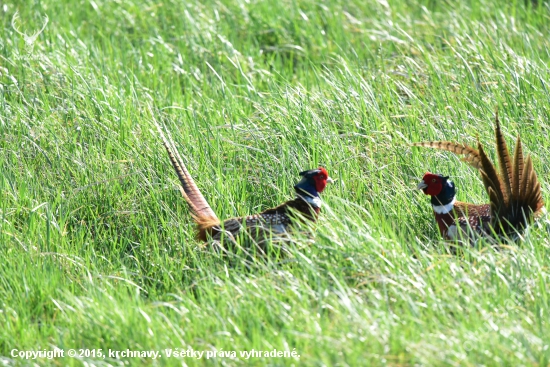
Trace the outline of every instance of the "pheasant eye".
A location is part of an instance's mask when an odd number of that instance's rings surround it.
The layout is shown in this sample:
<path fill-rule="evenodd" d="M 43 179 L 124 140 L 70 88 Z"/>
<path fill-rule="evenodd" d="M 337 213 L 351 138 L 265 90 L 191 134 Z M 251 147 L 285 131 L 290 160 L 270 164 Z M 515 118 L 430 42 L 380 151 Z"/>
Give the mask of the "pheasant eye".
<path fill-rule="evenodd" d="M 436 181 L 436 179 L 432 179 L 432 183 L 435 183 Z"/>

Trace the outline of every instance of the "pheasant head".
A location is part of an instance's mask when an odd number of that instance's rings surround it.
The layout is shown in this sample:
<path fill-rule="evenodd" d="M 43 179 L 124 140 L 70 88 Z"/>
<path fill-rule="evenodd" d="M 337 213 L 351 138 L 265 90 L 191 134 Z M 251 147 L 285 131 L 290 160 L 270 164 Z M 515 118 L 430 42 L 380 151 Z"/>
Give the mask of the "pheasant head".
<path fill-rule="evenodd" d="M 450 181 L 448 176 L 444 176 L 441 174 L 435 174 L 427 172 L 417 186 L 417 189 L 422 190 L 427 195 L 431 195 L 431 202 L 434 209 L 437 213 L 449 212 L 452 208 L 455 201 L 456 189 L 454 183 Z"/>
<path fill-rule="evenodd" d="M 328 183 L 333 183 L 334 181 L 329 175 L 327 171 L 324 167 L 319 167 L 318 169 L 314 169 L 300 172 L 300 176 L 302 176 L 302 178 L 294 187 L 298 195 L 306 195 L 310 197 L 319 197 L 319 194 L 323 192 L 325 188 Z"/>

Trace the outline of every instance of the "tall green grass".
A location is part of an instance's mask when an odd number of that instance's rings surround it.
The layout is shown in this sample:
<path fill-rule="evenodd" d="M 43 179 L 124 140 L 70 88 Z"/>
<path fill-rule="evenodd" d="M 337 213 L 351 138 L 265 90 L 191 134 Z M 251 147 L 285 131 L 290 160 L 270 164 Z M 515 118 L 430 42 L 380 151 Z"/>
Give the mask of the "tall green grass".
<path fill-rule="evenodd" d="M 12 350 L 90 349 L 137 350 L 191 349 L 207 351 L 296 350 L 300 358 L 125 359 L 84 357 L 33 361 L 41 365 L 304 365 L 315 366 L 404 365 L 548 365 L 550 337 L 548 288 L 550 259 L 549 222 L 546 217 L 527 231 L 523 242 L 497 251 L 489 247 L 465 250 L 464 256 L 450 256 L 438 235 L 427 197 L 412 189 L 425 170 L 446 173 L 457 183 L 460 200 L 479 202 L 487 200 L 477 173 L 452 155 L 409 147 L 411 141 L 446 139 L 475 144 L 477 137 L 493 153 L 493 114 L 497 107 L 509 143 L 519 132 L 548 195 L 549 171 L 549 53 L 550 9 L 547 4 L 525 1 L 263 1 L 120 1 L 7 1 L 0 5 L 0 351 L 3 365 L 32 363 L 10 356 Z M 298 233 L 288 246 L 291 256 L 250 262 L 218 255 L 194 241 L 192 220 L 177 188 L 177 181 L 150 118 L 149 104 L 164 121 L 203 193 L 220 218 L 253 213 L 291 198 L 298 171 L 323 164 L 339 182 L 322 193 L 325 205 L 313 238 Z"/>

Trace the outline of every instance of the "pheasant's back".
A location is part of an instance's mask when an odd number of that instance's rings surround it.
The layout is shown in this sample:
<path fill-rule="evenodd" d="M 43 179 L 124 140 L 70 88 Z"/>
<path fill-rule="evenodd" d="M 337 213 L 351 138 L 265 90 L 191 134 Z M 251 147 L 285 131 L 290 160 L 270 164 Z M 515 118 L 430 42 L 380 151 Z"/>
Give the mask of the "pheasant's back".
<path fill-rule="evenodd" d="M 212 238 L 219 241 L 227 239 L 233 242 L 246 231 L 248 237 L 257 243 L 263 242 L 267 239 L 276 239 L 288 232 L 291 226 L 298 220 L 304 220 L 315 221 L 320 208 L 312 206 L 302 199 L 298 198 L 286 202 L 274 208 L 269 209 L 257 214 L 242 217 L 232 218 L 224 221 L 221 227 L 213 231 Z"/>
<path fill-rule="evenodd" d="M 491 218 L 491 204 L 483 204 L 479 205 L 457 201 L 454 205 L 454 209 L 460 217 L 478 217 Z"/>

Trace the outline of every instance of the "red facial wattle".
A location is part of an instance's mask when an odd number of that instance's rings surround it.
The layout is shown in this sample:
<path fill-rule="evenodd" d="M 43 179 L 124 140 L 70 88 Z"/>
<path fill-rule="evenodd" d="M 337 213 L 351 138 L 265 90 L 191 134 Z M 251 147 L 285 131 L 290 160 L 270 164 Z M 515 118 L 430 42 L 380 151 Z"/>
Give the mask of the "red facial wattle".
<path fill-rule="evenodd" d="M 313 178 L 315 182 L 315 186 L 316 190 L 318 193 L 322 193 L 325 188 L 327 184 L 328 176 L 329 178 L 328 173 L 326 169 L 322 167 L 320 167 L 320 172 L 316 175 Z"/>
<path fill-rule="evenodd" d="M 423 189 L 424 193 L 431 196 L 436 196 L 440 194 L 443 188 L 443 184 L 442 179 L 440 176 L 432 174 L 433 173 L 426 173 L 423 178 L 424 183 L 428 186 L 427 187 Z"/>

